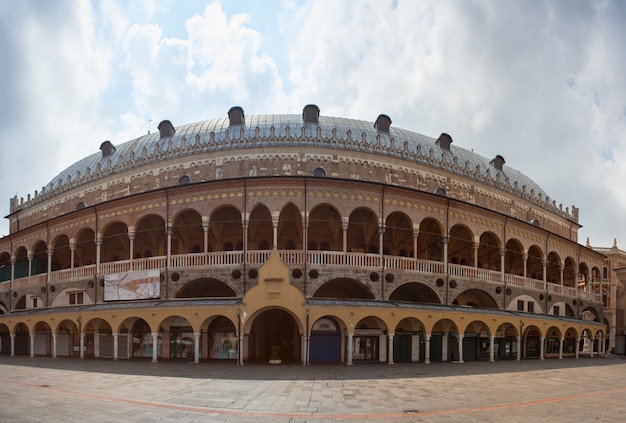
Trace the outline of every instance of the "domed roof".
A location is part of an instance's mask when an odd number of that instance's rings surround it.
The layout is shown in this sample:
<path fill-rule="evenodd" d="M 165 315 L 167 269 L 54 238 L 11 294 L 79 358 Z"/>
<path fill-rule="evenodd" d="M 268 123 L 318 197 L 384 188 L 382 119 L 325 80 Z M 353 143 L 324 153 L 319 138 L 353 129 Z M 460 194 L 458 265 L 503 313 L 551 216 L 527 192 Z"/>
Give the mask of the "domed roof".
<path fill-rule="evenodd" d="M 93 154 L 78 161 L 60 173 L 45 187 L 45 191 L 63 191 L 108 175 L 141 166 L 163 158 L 191 155 L 211 151 L 244 149 L 259 146 L 283 149 L 287 146 L 320 146 L 326 148 L 350 149 L 399 158 L 436 167 L 490 184 L 535 198 L 546 200 L 548 196 L 535 182 L 519 171 L 505 165 L 502 156 L 488 159 L 471 151 L 452 145 L 452 140 L 446 133 L 436 139 L 411 131 L 390 126 L 391 121 L 387 115 L 380 115 L 387 120 L 376 127 L 370 122 L 346 118 L 321 116 L 303 121 L 304 114 L 251 115 L 243 117 L 243 110 L 234 107 L 241 113 L 241 120 L 225 118 L 209 120 L 183 125 L 174 129 L 169 120 L 161 123 L 170 125 L 170 130 L 148 134 L 116 146 L 107 141 L 101 146 L 102 152 Z"/>

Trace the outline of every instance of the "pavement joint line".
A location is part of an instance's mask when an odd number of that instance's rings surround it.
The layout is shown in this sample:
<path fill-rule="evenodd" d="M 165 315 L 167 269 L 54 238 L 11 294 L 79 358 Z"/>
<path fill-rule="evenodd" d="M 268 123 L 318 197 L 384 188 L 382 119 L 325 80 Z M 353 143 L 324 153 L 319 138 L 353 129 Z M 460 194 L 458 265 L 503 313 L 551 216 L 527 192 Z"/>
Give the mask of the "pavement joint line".
<path fill-rule="evenodd" d="M 317 419 L 342 419 L 346 420 L 359 419 L 365 419 L 414 418 L 420 416 L 437 416 L 462 414 L 530 406 L 567 401 L 613 394 L 626 393 L 626 387 L 607 390 L 589 392 L 516 403 L 508 403 L 448 410 L 436 410 L 420 412 L 419 410 L 412 410 L 395 413 L 384 413 L 376 414 L 372 413 L 324 414 L 318 414 L 314 412 L 284 413 L 277 413 L 249 410 L 231 410 L 218 408 L 195 406 L 188 406 L 112 397 L 58 388 L 4 378 L 0 378 L 1 382 L 37 389 L 50 391 L 70 395 L 112 402 L 121 402 L 134 405 L 214 415 L 215 414 L 224 415 L 254 417 L 279 417 L 302 418 L 311 417 Z"/>

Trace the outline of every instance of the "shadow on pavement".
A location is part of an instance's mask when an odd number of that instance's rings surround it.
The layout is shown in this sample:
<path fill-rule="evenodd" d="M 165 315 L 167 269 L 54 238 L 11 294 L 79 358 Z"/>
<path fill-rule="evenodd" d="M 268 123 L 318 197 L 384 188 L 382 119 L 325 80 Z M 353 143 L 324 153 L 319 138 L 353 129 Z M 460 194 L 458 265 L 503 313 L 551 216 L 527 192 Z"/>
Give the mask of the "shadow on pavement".
<path fill-rule="evenodd" d="M 425 378 L 467 375 L 509 373 L 600 366 L 621 365 L 626 364 L 626 357 L 613 355 L 606 358 L 600 357 L 589 357 L 558 359 L 486 362 L 478 361 L 461 363 L 437 362 L 429 364 L 419 363 L 399 363 L 392 365 L 385 363 L 356 363 L 352 366 L 341 364 L 314 364 L 306 366 L 297 363 L 274 365 L 262 363 L 247 363 L 241 367 L 232 361 L 202 361 L 198 364 L 183 361 L 163 360 L 157 363 L 152 363 L 148 360 L 136 359 L 112 361 L 111 359 L 83 359 L 60 357 L 55 358 L 0 355 L 0 366 L 18 366 L 108 374 L 141 375 L 149 376 L 233 380 L 348 380 L 373 379 Z"/>

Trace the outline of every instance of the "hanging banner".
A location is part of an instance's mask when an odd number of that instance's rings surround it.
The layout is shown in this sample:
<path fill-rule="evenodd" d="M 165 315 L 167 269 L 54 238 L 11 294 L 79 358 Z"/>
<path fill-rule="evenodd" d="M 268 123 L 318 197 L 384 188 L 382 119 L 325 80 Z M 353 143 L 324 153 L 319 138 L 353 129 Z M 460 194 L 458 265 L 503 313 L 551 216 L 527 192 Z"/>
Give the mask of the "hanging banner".
<path fill-rule="evenodd" d="M 104 280 L 104 301 L 134 300 L 138 300 L 160 298 L 160 271 L 158 270 L 149 270 L 105 275 Z"/>

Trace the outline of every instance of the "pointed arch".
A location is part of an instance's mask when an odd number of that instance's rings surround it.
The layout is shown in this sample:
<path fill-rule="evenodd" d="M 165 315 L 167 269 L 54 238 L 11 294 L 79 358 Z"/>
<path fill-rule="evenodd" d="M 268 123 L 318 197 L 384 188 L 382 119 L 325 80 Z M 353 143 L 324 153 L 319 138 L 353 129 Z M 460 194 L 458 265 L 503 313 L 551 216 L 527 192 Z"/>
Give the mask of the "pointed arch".
<path fill-rule="evenodd" d="M 426 218 L 420 222 L 418 238 L 418 258 L 426 260 L 445 261 L 443 256 L 444 252 L 443 244 L 444 234 L 443 227 L 440 222 L 432 218 Z"/>
<path fill-rule="evenodd" d="M 383 249 L 386 254 L 407 257 L 413 257 L 413 226 L 411 221 L 404 213 L 394 212 L 387 216 L 385 224 L 385 229 L 383 243 Z"/>
<path fill-rule="evenodd" d="M 283 207 L 279 215 L 278 228 L 278 249 L 285 250 L 301 250 L 303 246 L 303 234 L 302 215 L 296 206 L 290 202 Z"/>
<path fill-rule="evenodd" d="M 348 241 L 348 251 L 356 251 L 370 253 L 379 253 L 380 244 L 379 239 L 379 225 L 377 216 L 371 209 L 364 207 L 359 207 L 352 212 L 349 217 L 348 231 L 347 235 Z"/>
<path fill-rule="evenodd" d="M 310 245 L 314 244 L 320 250 L 341 251 L 343 246 L 341 234 L 342 224 L 341 214 L 334 206 L 327 204 L 321 204 L 314 207 L 310 212 L 308 221 L 307 238 Z"/>
<path fill-rule="evenodd" d="M 449 263 L 467 266 L 473 266 L 473 235 L 469 228 L 464 225 L 456 224 L 451 228 L 449 233 L 448 254 L 448 259 Z"/>

